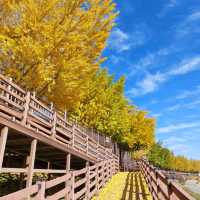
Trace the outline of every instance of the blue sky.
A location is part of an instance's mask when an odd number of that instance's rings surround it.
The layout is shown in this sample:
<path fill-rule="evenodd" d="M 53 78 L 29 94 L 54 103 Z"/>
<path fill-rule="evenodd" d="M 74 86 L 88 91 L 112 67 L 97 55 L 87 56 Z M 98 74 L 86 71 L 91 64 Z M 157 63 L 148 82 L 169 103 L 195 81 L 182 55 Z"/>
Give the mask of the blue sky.
<path fill-rule="evenodd" d="M 200 0 L 128 0 L 124 1 L 116 0 L 117 8 L 120 13 L 116 21 L 116 25 L 113 30 L 104 54 L 108 59 L 104 64 L 109 70 L 109 72 L 115 75 L 116 79 L 122 75 L 126 75 L 126 83 L 125 92 L 127 97 L 140 108 L 149 111 L 150 115 L 156 117 L 157 121 L 157 127 L 156 134 L 157 140 L 162 141 L 164 145 L 174 151 L 175 154 L 180 154 L 195 159 L 200 159 Z"/>

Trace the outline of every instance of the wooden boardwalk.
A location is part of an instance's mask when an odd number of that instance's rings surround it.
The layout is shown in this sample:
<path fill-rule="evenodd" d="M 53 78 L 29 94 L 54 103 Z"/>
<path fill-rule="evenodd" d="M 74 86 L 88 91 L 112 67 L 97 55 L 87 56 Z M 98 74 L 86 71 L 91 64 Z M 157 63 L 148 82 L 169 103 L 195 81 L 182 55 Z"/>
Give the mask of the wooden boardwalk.
<path fill-rule="evenodd" d="M 143 175 L 139 172 L 121 172 L 114 176 L 110 182 L 101 190 L 98 197 L 93 198 L 93 200 L 108 200 L 106 199 L 113 200 L 152 200 L 152 198 L 145 181 Z"/>
<path fill-rule="evenodd" d="M 69 172 L 65 175 L 52 180 L 40 182 L 34 185 L 28 187 L 24 189 L 0 198 L 0 200 L 26 200 L 30 199 L 37 200 L 82 200 L 82 199 L 89 200 L 106 184 L 117 171 L 116 170 L 114 160 L 106 160 L 108 161 L 103 161 L 92 166 L 87 166 L 86 168 L 79 170 Z"/>
<path fill-rule="evenodd" d="M 66 112 L 62 112 L 56 109 L 52 103 L 45 103 L 33 92 L 27 91 L 17 85 L 11 80 L 0 74 L 0 173 L 9 173 L 20 174 L 21 182 L 17 190 L 30 187 L 40 179 L 34 180 L 34 175 L 38 173 L 42 173 L 49 177 L 54 178 L 66 174 L 70 171 L 78 170 L 104 161 L 113 160 L 117 172 L 119 168 L 119 158 L 114 149 L 116 149 L 116 144 L 112 143 L 109 138 L 89 130 L 89 129 L 81 126 L 75 122 L 68 119 Z"/>
<path fill-rule="evenodd" d="M 67 117 L 66 113 L 56 110 L 53 104 L 46 104 L 39 99 L 35 94 L 24 90 L 4 76 L 0 75 L 0 173 L 20 174 L 20 182 L 18 191 L 7 196 L 0 197 L 0 200 L 23 200 L 32 197 L 36 200 L 57 200 L 61 199 L 74 200 L 80 200 L 84 199 L 89 200 L 112 178 L 111 182 L 102 190 L 96 199 L 103 200 L 151 200 L 153 195 L 153 200 L 193 200 L 193 198 L 177 185 L 173 182 L 169 182 L 163 174 L 148 163 L 143 161 L 139 162 L 138 167 L 142 172 L 128 173 L 120 173 L 113 177 L 119 170 L 119 158 L 116 144 L 114 144 L 105 137 L 90 131 L 71 121 Z M 39 174 L 45 174 L 46 179 L 44 180 L 40 177 L 34 180 L 34 175 Z M 7 191 L 2 195 L 7 195 L 11 191 Z M 80 163 L 77 165 L 77 159 Z M 129 168 L 129 164 L 125 163 Z"/>

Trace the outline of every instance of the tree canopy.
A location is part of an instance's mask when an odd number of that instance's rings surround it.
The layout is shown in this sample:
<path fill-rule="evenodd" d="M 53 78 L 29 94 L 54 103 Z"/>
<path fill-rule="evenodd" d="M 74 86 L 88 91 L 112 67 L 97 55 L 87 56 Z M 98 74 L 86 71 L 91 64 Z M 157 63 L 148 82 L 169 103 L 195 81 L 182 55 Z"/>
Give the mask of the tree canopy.
<path fill-rule="evenodd" d="M 102 68 L 105 58 L 101 55 L 107 44 L 107 40 L 114 25 L 115 19 L 117 15 L 115 5 L 112 0 L 8 0 L 0 2 L 0 69 L 2 73 L 11 77 L 20 85 L 31 91 L 35 91 L 38 96 L 53 103 L 58 109 L 67 111 L 69 117 L 74 118 L 79 122 L 85 126 L 94 128 L 98 131 L 110 137 L 130 149 L 150 148 L 154 141 L 154 134 L 155 120 L 148 117 L 146 112 L 139 110 L 135 105 L 130 104 L 124 93 L 124 88 L 125 78 L 123 77 L 116 81 L 112 75 Z"/>
<path fill-rule="evenodd" d="M 105 46 L 116 15 L 115 8 L 115 4 L 110 0 L 69 0 L 13 0 L 1 1 L 0 8 L 0 36 L 1 52 L 0 56 L 2 72 L 11 76 L 20 84 L 30 90 L 35 90 L 38 95 L 46 97 L 59 107 L 68 110 L 73 109 L 76 104 L 80 99 L 91 77 L 95 74 L 98 69 L 100 64 L 103 60 L 101 53 Z"/>

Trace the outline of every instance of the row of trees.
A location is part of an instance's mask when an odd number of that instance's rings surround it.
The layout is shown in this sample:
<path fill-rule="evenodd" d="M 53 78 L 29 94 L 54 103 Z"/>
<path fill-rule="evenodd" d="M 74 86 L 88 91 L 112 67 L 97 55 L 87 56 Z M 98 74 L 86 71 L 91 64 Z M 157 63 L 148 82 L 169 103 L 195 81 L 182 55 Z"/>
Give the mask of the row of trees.
<path fill-rule="evenodd" d="M 172 151 L 171 151 L 168 149 L 163 147 L 160 143 L 157 143 L 153 145 L 151 149 L 148 153 L 147 156 L 149 161 L 153 163 L 155 166 L 160 167 L 166 169 L 172 169 L 172 170 L 196 172 L 200 171 L 200 160 L 195 160 L 187 159 L 186 157 L 182 156 L 175 156 Z"/>
<path fill-rule="evenodd" d="M 181 156 L 174 156 L 172 152 L 158 144 L 154 144 L 154 136 L 155 120 L 151 118 L 147 117 L 147 113 L 130 104 L 124 94 L 124 88 L 125 78 L 123 77 L 114 82 L 114 77 L 101 67 L 106 58 L 102 57 L 102 52 L 105 48 L 117 14 L 113 0 L 6 0 L 0 2 L 0 69 L 2 73 L 11 77 L 19 84 L 28 90 L 35 91 L 37 95 L 46 100 L 53 103 L 59 109 L 68 112 L 68 117 L 72 118 L 87 127 L 94 127 L 97 131 L 110 136 L 114 140 L 120 143 L 123 148 L 127 150 L 141 150 L 134 154 L 137 157 L 148 154 L 149 160 L 160 167 L 185 171 L 195 171 L 200 168 L 198 161 L 189 160 Z"/>
<path fill-rule="evenodd" d="M 54 103 L 57 108 L 68 112 L 69 118 L 74 118 L 85 126 L 94 128 L 98 131 L 112 137 L 114 140 L 119 142 L 124 148 L 131 149 L 149 148 L 154 142 L 154 131 L 155 123 L 154 119 L 147 117 L 147 113 L 130 104 L 124 94 L 124 84 L 125 80 L 123 76 L 119 80 L 115 81 L 113 76 L 109 75 L 107 71 L 102 69 L 103 61 L 102 52 L 106 46 L 107 40 L 114 25 L 114 21 L 117 15 L 115 5 L 112 0 L 7 0 L 0 2 L 0 69 L 2 73 L 11 77 L 19 84 L 29 90 L 35 91 L 37 95 L 44 99 Z"/>

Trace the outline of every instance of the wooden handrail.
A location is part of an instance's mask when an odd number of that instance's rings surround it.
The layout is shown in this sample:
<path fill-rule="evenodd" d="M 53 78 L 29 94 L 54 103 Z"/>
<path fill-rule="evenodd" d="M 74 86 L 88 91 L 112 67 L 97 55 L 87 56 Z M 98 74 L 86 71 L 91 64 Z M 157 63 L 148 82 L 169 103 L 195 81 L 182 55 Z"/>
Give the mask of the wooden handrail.
<path fill-rule="evenodd" d="M 169 181 L 165 175 L 160 171 L 155 168 L 146 161 L 141 161 L 140 164 L 140 168 L 144 176 L 154 200 L 161 200 L 159 199 L 166 200 L 195 200 L 193 197 L 184 190 L 176 183 L 172 181 Z"/>
<path fill-rule="evenodd" d="M 66 148 L 71 148 L 77 152 L 81 152 L 83 154 L 96 162 L 110 158 L 118 159 L 116 155 L 108 150 L 109 149 L 99 143 L 99 137 L 94 137 L 96 133 L 92 133 L 92 137 L 89 132 L 87 133 L 85 128 L 81 128 L 78 124 L 72 124 L 66 119 L 66 115 L 61 116 L 60 112 L 55 110 L 53 106 L 49 107 L 39 100 L 35 95 L 35 93 L 31 93 L 22 89 L 11 80 L 0 74 L 0 115 L 32 130 L 35 130 L 38 134 L 42 134 L 54 140 L 62 143 L 68 147 Z"/>
<path fill-rule="evenodd" d="M 100 162 L 90 167 L 89 166 L 83 169 L 66 173 L 66 175 L 60 177 L 46 182 L 39 182 L 34 185 L 29 187 L 13 193 L 0 198 L 0 200 L 21 200 L 29 197 L 34 194 L 36 199 L 45 200 L 52 200 L 67 197 L 68 200 L 78 200 L 80 197 L 86 199 L 91 199 L 91 197 L 95 195 L 98 191 L 113 175 L 117 173 L 118 169 L 112 164 L 116 160 L 112 159 L 111 160 L 107 160 L 103 162 Z M 64 182 L 66 182 L 65 186 L 57 192 L 47 197 L 46 192 L 50 188 L 55 187 L 59 185 Z M 91 177 L 90 173 L 94 173 Z"/>

